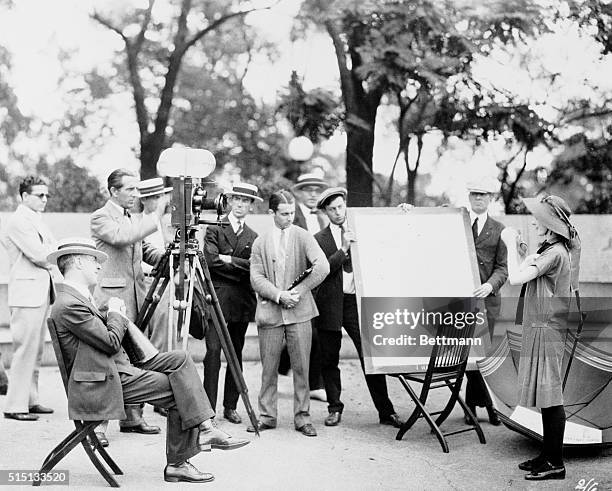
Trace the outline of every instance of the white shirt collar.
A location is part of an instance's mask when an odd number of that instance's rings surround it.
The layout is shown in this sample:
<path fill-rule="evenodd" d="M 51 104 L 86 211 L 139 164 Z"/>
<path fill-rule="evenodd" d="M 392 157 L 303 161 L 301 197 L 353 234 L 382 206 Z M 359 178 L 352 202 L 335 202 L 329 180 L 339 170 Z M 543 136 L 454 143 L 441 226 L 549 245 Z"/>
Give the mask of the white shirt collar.
<path fill-rule="evenodd" d="M 19 204 L 17 208 L 21 210 L 21 213 L 25 213 L 26 214 L 33 220 L 38 221 L 42 221 L 42 213 L 33 210 L 27 206 L 23 204 Z"/>
<path fill-rule="evenodd" d="M 309 214 L 311 214 L 312 211 L 316 211 L 316 208 L 312 209 L 308 208 L 307 206 L 302 203 L 298 203 L 298 207 L 299 205 L 302 211 L 305 216 Z"/>
<path fill-rule="evenodd" d="M 488 212 L 486 211 L 481 214 L 475 214 L 471 209 L 470 211 L 470 225 L 473 226 L 474 221 L 477 217 L 478 219 L 478 225 L 477 223 L 478 231 L 478 236 L 482 232 L 483 228 L 488 217 Z"/>
<path fill-rule="evenodd" d="M 68 285 L 76 290 L 87 299 L 91 302 L 93 303 L 93 299 L 89 290 L 85 285 L 68 280 L 64 280 L 63 283 L 64 285 Z"/>
<path fill-rule="evenodd" d="M 233 214 L 234 213 L 230 211 L 227 216 L 230 223 L 232 227 L 234 232 L 237 232 L 239 225 L 239 223 L 241 220 L 244 225 L 244 219 L 240 220 Z"/>

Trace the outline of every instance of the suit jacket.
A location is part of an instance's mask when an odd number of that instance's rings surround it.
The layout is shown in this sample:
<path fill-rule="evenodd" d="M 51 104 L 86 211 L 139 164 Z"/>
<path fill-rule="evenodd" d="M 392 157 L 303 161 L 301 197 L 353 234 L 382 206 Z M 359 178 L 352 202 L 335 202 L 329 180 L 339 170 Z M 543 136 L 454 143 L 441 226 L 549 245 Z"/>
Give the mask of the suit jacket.
<path fill-rule="evenodd" d="M 350 261 L 342 249 L 338 249 L 335 242 L 329 225 L 314 236 L 314 237 L 328 259 L 330 270 L 329 274 L 316 290 L 315 297 L 319 315 L 314 322 L 314 326 L 319 329 L 338 331 L 342 330 L 343 314 L 343 264 Z"/>
<path fill-rule="evenodd" d="M 318 311 L 312 295 L 311 290 L 321 283 L 329 271 L 329 265 L 325 255 L 311 234 L 303 229 L 293 226 L 287 241 L 284 279 L 281 283 L 275 277 L 275 269 L 276 253 L 272 229 L 265 235 L 257 237 L 253 245 L 250 274 L 251 283 L 258 296 L 255 319 L 258 327 L 274 327 L 307 321 L 318 315 Z M 287 289 L 294 279 L 312 264 L 313 272 L 294 288 L 300 295 L 300 302 L 292 309 L 284 309 L 276 301 L 280 292 Z"/>
<path fill-rule="evenodd" d="M 37 214 L 24 205 L 19 205 L 16 210 L 7 221 L 2 238 L 2 242 L 7 251 L 10 267 L 8 285 L 8 307 L 39 307 L 53 301 L 55 293 L 50 271 L 52 266 L 47 260 L 47 255 L 55 249 L 55 240 L 49 230 L 36 215 Z"/>
<path fill-rule="evenodd" d="M 300 207 L 296 200 L 295 212 L 293 224 L 305 230 L 308 230 L 307 225 L 306 219 Z M 327 216 L 322 212 L 318 210 L 317 215 L 318 220 L 324 223 L 328 222 Z"/>
<path fill-rule="evenodd" d="M 488 216 L 481 232 L 475 240 L 475 246 L 481 283 L 489 282 L 493 288 L 492 292 L 485 300 L 486 307 L 490 314 L 496 317 L 499 316 L 501 301 L 498 295 L 501 288 L 507 279 L 508 274 L 507 269 L 507 256 L 506 247 L 501 238 L 501 232 L 504 228 L 504 224 Z"/>
<path fill-rule="evenodd" d="M 59 285 L 57 298 L 51 312 L 51 317 L 55 323 L 59 341 L 69 375 L 68 390 L 68 400 L 69 418 L 77 420 L 104 420 L 125 418 L 122 388 L 119 373 L 136 373 L 137 369 L 131 365 L 127 356 L 121 345 L 127 326 L 127 321 L 119 313 L 109 312 L 106 318 L 80 293 L 69 285 Z"/>
<path fill-rule="evenodd" d="M 257 233 L 244 223 L 242 232 L 238 238 L 226 216 L 223 221 L 226 226 L 211 225 L 207 227 L 204 242 L 204 252 L 214 286 L 226 321 L 231 322 L 248 322 L 252 319 L 255 312 L 256 304 L 255 294 L 250 283 L 250 260 L 253 242 L 257 237 Z M 220 260 L 219 254 L 232 256 L 232 264 L 227 264 Z"/>
<path fill-rule="evenodd" d="M 109 297 L 114 296 L 123 299 L 126 305 L 128 318 L 134 321 L 146 295 L 146 290 L 141 263 L 142 260 L 155 266 L 164 253 L 142 240 L 156 230 L 155 219 L 149 215 L 132 216 L 128 221 L 121 210 L 108 201 L 104 206 L 93 213 L 90 222 L 91 235 L 95 240 L 97 249 L 106 253 L 109 257 L 107 261 L 103 263 L 99 276 L 99 282 L 93 294 L 97 305 L 102 305 L 106 303 Z"/>

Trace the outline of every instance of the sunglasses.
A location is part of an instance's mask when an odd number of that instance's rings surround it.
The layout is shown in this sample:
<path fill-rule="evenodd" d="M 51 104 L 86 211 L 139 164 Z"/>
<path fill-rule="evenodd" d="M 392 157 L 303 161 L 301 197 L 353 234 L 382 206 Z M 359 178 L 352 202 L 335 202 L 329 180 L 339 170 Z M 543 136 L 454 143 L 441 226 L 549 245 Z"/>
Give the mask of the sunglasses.
<path fill-rule="evenodd" d="M 46 193 L 40 193 L 36 194 L 31 194 L 34 196 L 38 197 L 39 199 L 48 198 L 46 199 L 50 198 L 50 194 Z"/>

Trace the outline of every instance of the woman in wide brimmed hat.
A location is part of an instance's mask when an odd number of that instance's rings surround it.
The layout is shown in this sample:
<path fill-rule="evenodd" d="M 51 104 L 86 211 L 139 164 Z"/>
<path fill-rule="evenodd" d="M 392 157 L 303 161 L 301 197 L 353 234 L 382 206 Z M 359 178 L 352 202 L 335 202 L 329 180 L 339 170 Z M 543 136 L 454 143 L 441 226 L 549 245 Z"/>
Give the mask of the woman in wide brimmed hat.
<path fill-rule="evenodd" d="M 524 198 L 523 202 L 535 218 L 535 226 L 538 236 L 542 241 L 536 254 L 529 256 L 519 265 L 518 254 L 518 234 L 514 229 L 505 228 L 500 236 L 507 246 L 508 262 L 508 281 L 514 285 L 523 284 L 524 302 L 522 311 L 517 313 L 517 321 L 522 319 L 523 333 L 518 377 L 520 386 L 519 405 L 526 407 L 535 407 L 541 410 L 543 429 L 543 450 L 538 457 L 519 464 L 519 469 L 529 471 L 525 478 L 529 480 L 563 479 L 565 475 L 562 453 L 565 419 L 562 384 L 562 363 L 571 297 L 572 285 L 577 285 L 579 264 L 579 240 L 577 232 L 569 219 L 571 211 L 563 199 L 555 195 L 542 198 Z"/>

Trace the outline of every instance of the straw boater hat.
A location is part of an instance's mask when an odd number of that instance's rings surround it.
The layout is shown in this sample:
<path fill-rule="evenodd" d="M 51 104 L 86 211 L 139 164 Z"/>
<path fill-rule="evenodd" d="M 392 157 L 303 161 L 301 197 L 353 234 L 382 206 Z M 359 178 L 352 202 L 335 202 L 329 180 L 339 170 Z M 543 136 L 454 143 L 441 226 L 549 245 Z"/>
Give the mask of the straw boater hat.
<path fill-rule="evenodd" d="M 258 196 L 258 189 L 256 186 L 246 183 L 237 183 L 233 185 L 232 190 L 226 193 L 227 195 L 232 196 L 242 196 L 256 200 L 261 202 L 264 200 Z"/>
<path fill-rule="evenodd" d="M 346 200 L 347 193 L 347 189 L 340 187 L 333 187 L 327 189 L 323 191 L 318 200 L 316 205 L 318 209 L 324 209 L 330 201 L 334 198 L 338 196 L 343 196 Z"/>
<path fill-rule="evenodd" d="M 563 199 L 557 196 L 552 195 L 542 198 L 521 198 L 525 205 L 531 213 L 543 226 L 569 240 L 575 239 L 576 231 L 569 219 L 571 212 L 570 208 Z"/>
<path fill-rule="evenodd" d="M 56 263 L 59 258 L 66 255 L 75 254 L 94 256 L 99 262 L 103 262 L 108 259 L 108 255 L 106 253 L 97 250 L 94 240 L 80 237 L 66 238 L 59 241 L 57 250 L 51 253 L 47 256 L 47 260 L 52 263 Z"/>
<path fill-rule="evenodd" d="M 303 174 L 299 176 L 295 185 L 293 186 L 293 190 L 295 191 L 307 186 L 318 186 L 323 188 L 327 188 L 328 184 L 320 177 L 315 174 L 312 173 L 308 174 Z"/>
<path fill-rule="evenodd" d="M 492 178 L 478 178 L 480 179 L 475 179 L 468 182 L 466 187 L 467 187 L 468 192 L 493 194 L 498 192 L 499 188 L 499 180 Z"/>
<path fill-rule="evenodd" d="M 159 177 L 155 178 L 144 180 L 138 183 L 138 188 L 141 198 L 145 198 L 148 197 L 167 193 L 171 191 L 173 187 L 165 187 L 163 179 Z"/>

